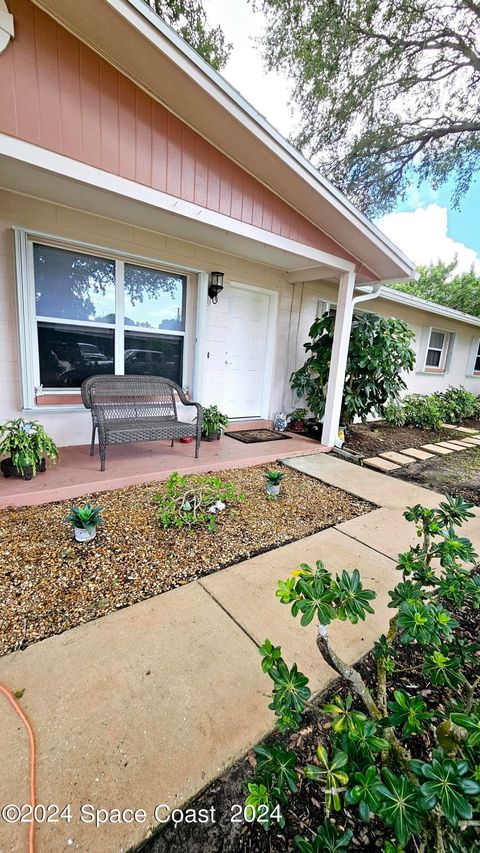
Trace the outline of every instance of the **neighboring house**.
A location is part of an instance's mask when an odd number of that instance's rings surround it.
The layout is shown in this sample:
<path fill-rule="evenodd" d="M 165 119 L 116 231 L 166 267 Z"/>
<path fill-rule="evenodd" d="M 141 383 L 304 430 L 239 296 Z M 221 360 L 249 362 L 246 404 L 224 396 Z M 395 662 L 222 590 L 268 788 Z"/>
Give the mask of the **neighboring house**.
<path fill-rule="evenodd" d="M 412 278 L 414 265 L 328 182 L 141 0 L 8 0 L 9 15 L 0 9 L 0 299 L 1 419 L 18 416 L 38 417 L 60 446 L 89 441 L 89 417 L 80 404 L 79 386 L 92 373 L 153 373 L 173 378 L 204 404 L 216 403 L 233 419 L 267 418 L 292 404 L 288 375 L 299 364 L 307 329 L 325 300 L 337 304 L 336 327 L 323 440 L 331 446 L 337 431 L 353 302 L 371 299 L 384 281 Z M 431 336 L 427 363 L 436 368 L 435 377 L 418 375 L 419 390 L 448 379 L 438 371 L 450 368 L 455 383 L 463 380 L 460 349 L 465 350 L 465 373 L 473 363 L 467 339 L 480 330 L 441 308 L 416 305 L 420 301 L 384 290 L 373 308 L 449 334 Z M 215 303 L 207 295 L 214 271 L 224 273 L 224 287 Z"/>

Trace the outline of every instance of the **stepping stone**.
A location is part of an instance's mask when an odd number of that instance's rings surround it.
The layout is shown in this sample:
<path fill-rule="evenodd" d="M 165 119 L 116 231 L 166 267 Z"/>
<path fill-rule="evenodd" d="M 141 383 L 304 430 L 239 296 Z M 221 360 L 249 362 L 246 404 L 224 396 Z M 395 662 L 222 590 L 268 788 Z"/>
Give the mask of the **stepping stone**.
<path fill-rule="evenodd" d="M 459 445 L 461 445 L 464 449 L 467 448 L 471 448 L 476 446 L 476 444 L 469 439 L 464 439 L 466 440 L 455 440 L 454 444 Z"/>
<path fill-rule="evenodd" d="M 371 457 L 363 460 L 363 464 L 366 466 L 382 472 L 387 472 L 395 470 L 400 468 L 401 466 L 381 457 Z"/>
<path fill-rule="evenodd" d="M 402 454 L 412 457 L 414 459 L 423 461 L 429 459 L 434 458 L 434 454 L 425 451 L 417 448 L 408 448 L 403 450 L 402 449 Z"/>
<path fill-rule="evenodd" d="M 403 455 L 402 453 L 393 451 L 388 451 L 380 454 L 381 458 L 388 460 L 397 464 L 401 466 L 403 465 L 412 464 L 412 459 L 407 455 Z"/>
<path fill-rule="evenodd" d="M 438 447 L 442 447 L 450 450 L 459 452 L 463 449 L 462 447 L 452 442 L 448 442 L 446 441 L 444 442 L 439 442 L 435 445 Z"/>
<path fill-rule="evenodd" d="M 480 437 L 473 437 L 469 439 L 465 439 L 467 440 L 473 445 L 480 445 Z"/>
<path fill-rule="evenodd" d="M 463 440 L 459 439 L 454 439 L 456 440 L 449 440 L 444 442 L 440 442 L 440 444 L 449 447 L 451 446 L 459 450 L 464 449 L 465 449 L 465 445 Z"/>
<path fill-rule="evenodd" d="M 466 438 L 462 440 L 463 444 L 470 447 L 474 447 L 478 445 L 480 443 L 478 438 Z"/>
<path fill-rule="evenodd" d="M 435 454 L 442 455 L 447 455 L 454 451 L 435 444 L 426 444 L 422 445 L 422 449 L 426 450 Z"/>
<path fill-rule="evenodd" d="M 479 433 L 479 430 L 472 428 L 465 427 L 461 426 L 457 426 L 456 429 L 460 432 L 467 434 L 472 434 L 474 435 Z"/>
<path fill-rule="evenodd" d="M 456 425 L 447 423 L 444 423 L 440 424 L 440 427 L 446 429 L 457 430 L 460 428 Z"/>

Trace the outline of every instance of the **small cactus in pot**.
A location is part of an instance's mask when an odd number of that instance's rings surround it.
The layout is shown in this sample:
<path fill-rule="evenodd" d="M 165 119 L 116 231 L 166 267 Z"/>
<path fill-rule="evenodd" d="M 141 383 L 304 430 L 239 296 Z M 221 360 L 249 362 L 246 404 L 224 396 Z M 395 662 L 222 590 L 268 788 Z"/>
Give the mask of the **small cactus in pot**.
<path fill-rule="evenodd" d="M 71 506 L 70 512 L 65 521 L 72 524 L 74 528 L 75 538 L 77 542 L 87 542 L 91 541 L 96 537 L 97 527 L 102 523 L 101 508 L 97 508 L 86 502 L 83 506 L 79 507 Z"/>
<path fill-rule="evenodd" d="M 279 495 L 281 486 L 281 480 L 284 478 L 285 474 L 274 470 L 270 470 L 265 473 L 266 480 L 266 484 L 267 496 L 275 498 Z"/>

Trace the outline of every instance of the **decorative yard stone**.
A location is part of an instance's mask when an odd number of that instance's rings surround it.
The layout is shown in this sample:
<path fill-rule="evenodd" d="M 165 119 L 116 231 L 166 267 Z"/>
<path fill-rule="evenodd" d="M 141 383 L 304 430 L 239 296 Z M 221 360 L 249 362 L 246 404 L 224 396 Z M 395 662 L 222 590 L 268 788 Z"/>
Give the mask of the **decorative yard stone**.
<path fill-rule="evenodd" d="M 460 446 L 452 442 L 440 442 L 435 446 L 440 447 L 442 447 L 457 452 L 462 450 L 463 448 Z"/>
<path fill-rule="evenodd" d="M 401 466 L 404 465 L 411 464 L 413 460 L 411 457 L 400 452 L 390 451 L 385 452 L 380 454 L 382 459 L 385 459 L 395 463 Z"/>
<path fill-rule="evenodd" d="M 459 426 L 455 428 L 460 432 L 467 434 L 474 434 L 472 435 L 478 434 L 479 430 L 472 428 L 461 426 Z"/>
<path fill-rule="evenodd" d="M 433 458 L 434 454 L 426 452 L 417 448 L 409 448 L 402 450 L 402 454 L 409 456 L 416 460 L 423 461 Z"/>
<path fill-rule="evenodd" d="M 447 455 L 454 451 L 451 449 L 447 449 L 446 447 L 434 444 L 426 444 L 422 445 L 422 449 L 429 451 L 435 454 L 442 455 Z"/>
<path fill-rule="evenodd" d="M 387 472 L 399 469 L 401 466 L 387 459 L 379 457 L 371 457 L 367 459 L 364 459 L 364 465 L 366 466 L 382 472 Z"/>

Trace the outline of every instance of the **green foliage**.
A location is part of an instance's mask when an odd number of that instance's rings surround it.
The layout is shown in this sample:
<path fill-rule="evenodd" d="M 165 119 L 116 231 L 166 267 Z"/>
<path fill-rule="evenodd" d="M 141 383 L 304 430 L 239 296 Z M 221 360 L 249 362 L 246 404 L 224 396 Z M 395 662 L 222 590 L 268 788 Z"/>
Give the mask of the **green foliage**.
<path fill-rule="evenodd" d="M 427 808 L 433 808 L 439 802 L 445 817 L 452 826 L 456 828 L 459 819 L 472 820 L 472 808 L 466 797 L 471 797 L 480 793 L 480 784 L 468 775 L 470 771 L 468 760 L 455 760 L 446 756 L 442 749 L 434 750 L 431 763 L 423 762 L 417 759 L 412 759 L 409 764 L 417 776 L 427 779 L 421 786 L 421 790 L 426 800 Z"/>
<path fill-rule="evenodd" d="M 205 525 L 210 531 L 216 530 L 215 519 L 217 512 L 223 511 L 227 506 L 243 500 L 243 495 L 237 493 L 233 485 L 214 475 L 200 475 L 186 476 L 173 472 L 165 484 L 165 491 L 157 493 L 153 499 L 159 505 L 157 515 L 164 528 L 192 528 Z"/>
<path fill-rule="evenodd" d="M 463 387 L 456 388 L 450 387 L 444 392 L 439 392 L 429 395 L 411 394 L 405 396 L 402 400 L 388 405 L 385 409 L 384 415 L 386 420 L 396 426 L 413 426 L 419 428 L 437 430 L 444 423 L 460 424 L 467 418 L 480 418 L 480 398 L 471 392 L 466 391 Z"/>
<path fill-rule="evenodd" d="M 274 683 L 272 693 L 273 700 L 269 707 L 274 712 L 278 719 L 277 726 L 280 731 L 291 729 L 296 730 L 311 694 L 308 684 L 308 678 L 298 671 L 296 664 L 289 670 L 281 655 L 281 649 L 272 645 L 267 639 L 259 650 L 262 657 L 262 670 L 267 673 Z"/>
<path fill-rule="evenodd" d="M 478 3 L 454 0 L 447 6 L 437 0 L 411 0 L 407 3 L 374 3 L 364 0 L 346 4 L 339 0 L 257 0 L 257 4 L 268 16 L 262 43 L 267 69 L 283 72 L 294 83 L 293 100 L 299 114 L 297 134 L 293 140 L 333 183 L 371 217 L 392 209 L 407 193 L 413 182 L 428 181 L 436 188 L 450 179 L 454 188 L 454 204 L 466 192 L 479 166 L 479 145 L 480 111 L 476 95 L 480 77 Z"/>
<path fill-rule="evenodd" d="M 219 70 L 226 64 L 232 48 L 232 44 L 226 42 L 224 34 L 220 26 L 214 28 L 209 26 L 206 14 L 201 0 L 145 0 L 149 5 L 169 24 L 215 69 Z"/>
<path fill-rule="evenodd" d="M 104 522 L 101 516 L 102 510 L 101 508 L 95 507 L 88 503 L 86 503 L 81 507 L 71 506 L 69 514 L 66 516 L 65 521 L 71 523 L 74 527 L 83 528 L 87 530 L 91 530 Z"/>
<path fill-rule="evenodd" d="M 349 847 L 353 834 L 351 830 L 340 831 L 330 820 L 326 820 L 321 826 L 317 828 L 317 832 L 313 842 L 300 836 L 295 837 L 295 843 L 299 853 L 342 853 Z"/>
<path fill-rule="evenodd" d="M 21 474 L 30 468 L 34 477 L 44 455 L 54 462 L 58 457 L 58 450 L 52 439 L 48 436 L 43 427 L 38 421 L 25 421 L 20 418 L 5 422 L 0 427 L 0 455 L 10 455 L 13 464 Z"/>
<path fill-rule="evenodd" d="M 394 288 L 421 298 L 459 310 L 471 315 L 480 316 L 480 280 L 473 271 L 453 274 L 458 263 L 456 259 L 450 263 L 440 262 L 427 266 L 421 266 L 417 268 L 419 275 L 418 281 L 396 283 L 390 286 Z"/>
<path fill-rule="evenodd" d="M 285 476 L 285 474 L 281 472 L 273 470 L 268 470 L 265 475 L 267 482 L 273 485 L 279 485 L 281 481 Z"/>
<path fill-rule="evenodd" d="M 229 421 L 228 417 L 220 412 L 217 406 L 214 405 L 203 408 L 202 433 L 208 437 L 222 432 L 228 425 Z"/>
<path fill-rule="evenodd" d="M 420 696 L 410 696 L 401 690 L 394 690 L 394 700 L 387 702 L 389 714 L 385 721 L 385 725 L 401 728 L 404 735 L 408 737 L 414 734 L 422 734 L 426 724 L 432 719 L 433 711 L 429 711 L 425 702 Z"/>
<path fill-rule="evenodd" d="M 400 375 L 400 371 L 410 371 L 413 367 L 416 356 L 410 347 L 414 334 L 407 323 L 393 318 L 383 318 L 367 313 L 354 315 L 348 353 L 341 416 L 341 423 L 351 424 L 356 416 L 364 422 L 371 413 L 382 417 L 388 401 L 395 401 L 406 386 Z M 324 414 L 334 330 L 335 318 L 325 313 L 322 318 L 316 319 L 309 332 L 311 340 L 304 344 L 308 357 L 304 365 L 290 376 L 291 387 L 296 391 L 299 398 L 304 397 L 309 408 L 319 421 Z"/>
<path fill-rule="evenodd" d="M 423 849 L 441 853 L 463 853 L 472 849 L 470 831 L 451 835 L 461 821 L 475 820 L 480 804 L 480 705 L 473 704 L 478 682 L 468 681 L 477 666 L 479 644 L 458 636 L 458 624 L 444 604 L 452 599 L 460 606 L 480 607 L 478 575 L 469 576 L 464 564 L 478 559 L 469 540 L 459 536 L 456 529 L 473 516 L 471 503 L 448 496 L 434 509 L 417 504 L 406 509 L 404 517 L 415 525 L 420 542 L 398 557 L 397 568 L 403 577 L 390 594 L 390 607 L 395 609 L 387 635 L 381 635 L 374 648 L 378 683 L 366 683 L 356 669 L 341 661 L 330 645 L 328 625 L 336 619 L 357 623 L 372 612 L 373 591 L 363 589 L 358 570 L 332 575 L 320 559 L 313 568 L 304 563 L 287 579 L 278 582 L 276 597 L 307 625 L 317 620 L 317 647 L 327 663 L 336 670 L 363 703 L 363 711 L 355 707 L 352 694 L 336 695 L 322 710 L 331 717 L 331 726 L 322 726 L 322 742 L 318 743 L 315 762 L 303 768 L 304 778 L 318 785 L 323 797 L 325 816 L 348 807 L 345 819 L 350 819 L 352 805 L 362 821 L 368 822 L 373 815 L 394 832 L 395 841 L 385 840 L 384 851 L 398 853 L 415 837 Z M 278 717 L 277 729 L 298 728 L 310 695 L 306 677 L 293 666 L 290 670 L 281 657 L 281 650 L 267 639 L 261 649 L 262 667 L 274 683 L 272 709 Z M 259 747 L 255 779 L 255 796 L 269 797 L 270 807 L 287 802 L 303 774 L 293 748 Z M 441 687 L 442 702 L 433 690 L 390 689 L 387 678 L 396 670 L 397 640 L 416 649 L 417 660 L 411 670 L 420 670 L 433 687 Z M 297 850 L 309 852 L 348 848 L 350 840 L 327 821 L 313 838 L 296 837 Z M 412 757 L 411 749 L 422 743 L 421 758 Z M 427 757 L 423 751 L 431 738 L 432 747 Z M 368 682 L 374 682 L 369 668 Z"/>
<path fill-rule="evenodd" d="M 325 794 L 325 805 L 327 810 L 332 810 L 339 811 L 341 807 L 341 802 L 338 788 L 347 785 L 349 779 L 348 774 L 342 769 L 348 764 L 348 757 L 343 751 L 335 751 L 331 757 L 323 745 L 319 745 L 316 750 L 319 764 L 315 765 L 308 764 L 305 769 L 305 775 L 308 779 L 312 779 L 318 781 Z"/>
<path fill-rule="evenodd" d="M 357 568 L 351 574 L 345 570 L 334 578 L 325 568 L 322 561 L 317 561 L 315 570 L 306 564 L 302 564 L 301 569 L 295 572 L 295 576 L 284 581 L 279 581 L 276 595 L 283 604 L 292 604 L 291 613 L 295 616 L 302 612 L 301 624 L 305 626 L 311 623 L 315 617 L 321 625 L 328 625 L 333 619 L 348 620 L 355 624 L 360 620 L 364 620 L 366 613 L 374 613 L 369 603 L 376 596 L 372 590 L 364 590 Z"/>
<path fill-rule="evenodd" d="M 287 415 L 289 422 L 294 421 L 302 421 L 306 418 L 308 413 L 306 408 L 296 408 Z"/>

